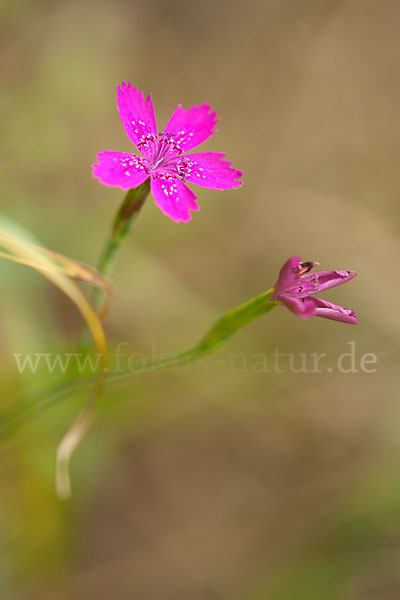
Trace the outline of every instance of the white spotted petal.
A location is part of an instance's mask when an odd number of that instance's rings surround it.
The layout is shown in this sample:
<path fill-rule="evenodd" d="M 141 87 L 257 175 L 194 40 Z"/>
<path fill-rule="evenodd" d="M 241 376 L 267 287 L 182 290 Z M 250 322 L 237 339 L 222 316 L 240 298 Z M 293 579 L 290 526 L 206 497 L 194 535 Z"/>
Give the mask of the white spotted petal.
<path fill-rule="evenodd" d="M 188 222 L 191 218 L 190 210 L 199 210 L 196 200 L 196 196 L 193 191 L 186 186 L 181 180 L 172 176 L 159 174 L 152 177 L 151 184 L 151 191 L 157 205 L 164 213 L 176 222 Z"/>

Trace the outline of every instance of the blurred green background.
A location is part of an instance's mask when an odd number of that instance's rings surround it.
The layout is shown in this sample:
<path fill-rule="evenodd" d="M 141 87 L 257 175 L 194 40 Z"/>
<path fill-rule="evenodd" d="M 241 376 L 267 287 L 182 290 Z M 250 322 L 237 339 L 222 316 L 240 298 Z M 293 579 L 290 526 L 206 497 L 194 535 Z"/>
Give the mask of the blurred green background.
<path fill-rule="evenodd" d="M 114 277 L 116 293 L 105 327 L 112 350 L 122 341 L 126 352 L 174 352 L 195 343 L 217 316 L 273 285 L 283 262 L 294 253 L 320 262 L 322 268 L 356 269 L 359 278 L 325 296 L 356 311 L 360 322 L 356 328 L 320 319 L 302 321 L 280 307 L 238 334 L 225 350 L 200 367 L 148 375 L 109 388 L 92 428 L 72 460 L 73 498 L 67 502 L 58 501 L 53 487 L 56 445 L 86 400 L 77 396 L 48 408 L 3 439 L 0 448 L 0 597 L 5 600 L 107 600 L 111 597 L 168 600 L 397 600 L 400 596 L 400 462 L 398 385 L 399 285 L 395 256 L 399 255 L 400 129 L 399 31 L 400 7 L 398 0 L 205 0 L 97 1 L 0 0 L 0 144 L 1 212 L 33 232 L 45 246 L 94 266 L 124 193 L 101 186 L 89 174 L 96 152 L 106 149 L 131 150 L 114 105 L 116 84 L 124 79 L 153 94 L 159 128 L 176 107 L 209 102 L 222 118 L 218 132 L 203 149 L 227 152 L 235 167 L 244 169 L 245 185 L 238 191 L 197 190 L 201 209 L 186 226 L 171 222 L 148 200 L 119 258 Z M 74 352 L 83 325 L 75 307 L 44 279 L 24 267 L 2 262 L 0 314 L 0 393 L 4 410 L 25 404 L 38 391 L 59 381 L 59 375 L 18 373 L 13 353 Z M 287 353 L 293 353 L 300 369 L 300 354 L 327 353 L 327 366 L 348 350 L 353 341 L 359 372 L 294 373 L 289 370 Z M 285 371 L 256 372 L 254 355 L 271 356 L 275 349 L 286 355 L 281 364 Z M 360 358 L 367 352 L 377 356 L 374 374 L 359 370 Z"/>

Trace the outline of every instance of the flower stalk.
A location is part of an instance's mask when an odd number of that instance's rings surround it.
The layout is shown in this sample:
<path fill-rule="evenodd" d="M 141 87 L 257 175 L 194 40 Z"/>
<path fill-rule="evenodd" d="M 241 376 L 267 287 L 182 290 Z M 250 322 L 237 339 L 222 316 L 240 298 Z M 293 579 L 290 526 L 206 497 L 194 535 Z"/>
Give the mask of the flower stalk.
<path fill-rule="evenodd" d="M 98 266 L 98 271 L 104 275 L 109 274 L 111 270 L 116 252 L 119 248 L 130 231 L 133 223 L 144 203 L 150 191 L 150 182 L 147 180 L 135 188 L 129 189 L 121 205 L 115 218 L 110 238 L 107 243 L 100 258 Z"/>
<path fill-rule="evenodd" d="M 18 425 L 33 417 L 37 412 L 77 393 L 91 388 L 94 384 L 102 382 L 95 397 L 99 398 L 105 386 L 130 379 L 140 375 L 160 370 L 167 370 L 196 361 L 222 349 L 225 343 L 237 332 L 248 324 L 275 308 L 279 304 L 273 297 L 274 289 L 270 289 L 246 302 L 221 316 L 201 339 L 190 348 L 172 354 L 155 356 L 139 362 L 125 369 L 115 371 L 111 368 L 106 372 L 101 373 L 103 377 L 99 380 L 99 374 L 87 377 L 83 380 L 67 385 L 63 384 L 47 393 L 42 393 L 31 401 L 6 414 L 0 416 L 0 438 L 4 438 L 15 430 Z M 91 398 L 90 403 L 91 409 L 94 402 Z M 81 416 L 76 423 L 81 424 Z"/>
<path fill-rule="evenodd" d="M 118 250 L 131 230 L 134 221 L 137 217 L 150 191 L 150 183 L 148 179 L 139 186 L 128 190 L 124 199 L 116 215 L 110 236 L 104 248 L 99 260 L 97 268 L 98 272 L 104 276 L 108 276 L 111 272 L 113 267 L 116 254 Z M 103 294 L 101 290 L 96 288 L 93 292 L 91 300 L 94 307 L 99 310 L 100 315 L 108 311 L 102 311 L 100 304 Z"/>

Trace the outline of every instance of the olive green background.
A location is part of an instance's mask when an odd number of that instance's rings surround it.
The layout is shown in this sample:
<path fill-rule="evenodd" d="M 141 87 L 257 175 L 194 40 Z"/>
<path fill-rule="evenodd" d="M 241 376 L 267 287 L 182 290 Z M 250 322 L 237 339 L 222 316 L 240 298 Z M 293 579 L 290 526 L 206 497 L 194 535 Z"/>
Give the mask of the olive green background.
<path fill-rule="evenodd" d="M 223 353 L 196 367 L 144 376 L 109 388 L 91 430 L 72 460 L 73 498 L 68 503 L 57 500 L 54 490 L 54 462 L 57 443 L 86 400 L 83 394 L 48 408 L 3 439 L 0 448 L 0 595 L 3 600 L 131 600 L 397 600 L 400 595 L 400 408 L 398 395 L 400 130 L 399 28 L 400 4 L 395 0 L 106 1 L 1 0 L 0 5 L 0 212 L 34 233 L 44 246 L 94 266 L 124 193 L 102 186 L 89 174 L 96 152 L 106 149 L 128 151 L 131 147 L 116 112 L 115 85 L 124 79 L 153 95 L 160 130 L 178 103 L 186 107 L 208 101 L 222 118 L 218 132 L 203 149 L 226 152 L 234 167 L 244 169 L 243 188 L 224 192 L 197 189 L 201 208 L 190 223 L 177 225 L 163 215 L 149 198 L 119 258 L 114 276 L 115 298 L 105 325 L 111 350 L 130 353 L 174 352 L 193 344 L 220 314 L 273 286 L 283 261 L 295 254 L 321 263 L 321 268 L 355 269 L 359 276 L 344 287 L 330 290 L 324 297 L 356 311 L 360 325 L 353 327 L 320 319 L 302 321 L 280 306 L 238 334 Z M 57 374 L 19 374 L 12 353 L 74 352 L 83 325 L 74 306 L 40 276 L 21 266 L 0 263 L 0 396 L 4 410 L 19 405 L 60 379 Z M 324 373 L 289 372 L 289 352 L 300 369 L 301 354 L 326 353 Z M 354 348 L 358 373 L 337 370 L 337 359 Z M 376 373 L 360 371 L 360 359 L 366 353 L 377 355 Z M 271 357 L 276 350 L 284 355 L 278 372 Z M 268 358 L 270 373 L 259 369 L 261 355 Z"/>

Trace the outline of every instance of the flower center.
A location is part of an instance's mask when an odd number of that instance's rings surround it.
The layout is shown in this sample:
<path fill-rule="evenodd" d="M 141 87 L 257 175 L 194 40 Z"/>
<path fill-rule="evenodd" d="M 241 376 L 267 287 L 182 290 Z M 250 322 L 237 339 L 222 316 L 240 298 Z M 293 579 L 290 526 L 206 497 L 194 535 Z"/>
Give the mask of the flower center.
<path fill-rule="evenodd" d="M 309 275 L 302 274 L 303 272 L 302 270 L 297 278 L 299 282 L 297 285 L 293 285 L 288 288 L 285 293 L 290 296 L 299 298 L 314 294 L 319 290 L 319 284 L 318 273 L 313 273 Z"/>
<path fill-rule="evenodd" d="M 307 273 L 315 266 L 319 264 L 320 263 L 312 262 L 302 262 L 300 263 L 299 264 L 300 270 L 297 275 L 296 277 L 298 278 Z"/>
<path fill-rule="evenodd" d="M 148 136 L 137 145 L 139 149 L 148 161 L 149 165 L 148 170 L 150 171 L 161 170 L 167 174 L 174 174 L 180 176 L 179 173 L 178 166 L 180 162 L 178 158 L 182 155 L 182 151 L 174 141 L 175 134 L 170 134 L 167 132 L 160 132 L 158 138 L 152 136 Z"/>

